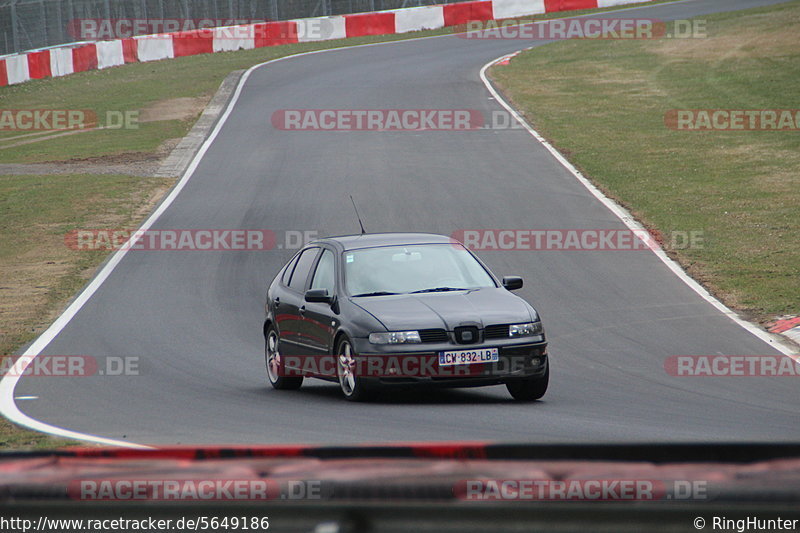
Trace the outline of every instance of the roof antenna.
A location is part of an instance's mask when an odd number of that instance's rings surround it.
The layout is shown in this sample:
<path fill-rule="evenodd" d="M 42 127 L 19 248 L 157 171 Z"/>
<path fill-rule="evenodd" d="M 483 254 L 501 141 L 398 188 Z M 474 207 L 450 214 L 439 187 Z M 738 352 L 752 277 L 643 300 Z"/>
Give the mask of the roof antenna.
<path fill-rule="evenodd" d="M 350 195 L 350 198 L 357 216 L 361 231 L 361 235 L 367 234 L 364 228 L 364 227 L 359 214 L 355 203 L 352 195 Z"/>

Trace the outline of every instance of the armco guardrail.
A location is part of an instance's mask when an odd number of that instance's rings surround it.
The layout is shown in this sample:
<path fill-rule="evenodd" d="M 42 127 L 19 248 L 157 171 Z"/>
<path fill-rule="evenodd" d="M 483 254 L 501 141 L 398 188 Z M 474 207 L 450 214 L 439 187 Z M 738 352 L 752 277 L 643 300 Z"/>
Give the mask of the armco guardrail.
<path fill-rule="evenodd" d="M 379 11 L 436 4 L 455 3 L 462 0 L 0 0 L 0 56 L 60 45 L 83 39 L 77 33 L 84 22 L 89 23 L 85 28 L 91 28 L 91 21 L 108 21 L 125 25 L 125 37 L 148 34 L 262 22 Z M 158 27 L 163 23 L 173 29 Z"/>
<path fill-rule="evenodd" d="M 35 79 L 54 77 L 90 70 L 103 69 L 128 63 L 144 62 L 200 54 L 246 49 L 302 42 L 321 41 L 361 36 L 391 34 L 461 25 L 469 22 L 511 18 L 568 10 L 609 7 L 640 2 L 644 0 L 481 0 L 475 1 L 354 14 L 269 22 L 140 36 L 87 43 L 75 43 L 55 48 L 27 52 L 0 59 L 0 86 L 12 85 Z"/>

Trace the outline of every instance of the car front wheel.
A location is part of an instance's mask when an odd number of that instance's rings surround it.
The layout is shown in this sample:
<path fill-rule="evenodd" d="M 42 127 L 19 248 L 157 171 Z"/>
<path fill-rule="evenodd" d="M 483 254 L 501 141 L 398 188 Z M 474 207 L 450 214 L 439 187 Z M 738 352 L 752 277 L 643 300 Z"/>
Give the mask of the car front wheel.
<path fill-rule="evenodd" d="M 537 400 L 543 397 L 547 390 L 549 382 L 549 363 L 543 375 L 538 377 L 527 378 L 519 379 L 507 382 L 506 386 L 509 392 L 514 399 L 520 401 L 530 401 Z"/>
<path fill-rule="evenodd" d="M 372 392 L 368 387 L 364 379 L 357 376 L 357 366 L 354 352 L 351 343 L 347 338 L 343 338 L 339 343 L 336 352 L 337 366 L 337 375 L 340 386 L 345 399 L 352 401 L 365 401 L 372 397 Z"/>

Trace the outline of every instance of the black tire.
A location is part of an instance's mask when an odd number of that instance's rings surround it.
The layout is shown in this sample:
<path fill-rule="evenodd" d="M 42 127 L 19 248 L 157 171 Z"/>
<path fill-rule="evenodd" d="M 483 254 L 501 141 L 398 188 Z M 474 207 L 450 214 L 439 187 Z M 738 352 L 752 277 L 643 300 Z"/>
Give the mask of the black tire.
<path fill-rule="evenodd" d="M 338 342 L 335 352 L 336 356 L 336 364 L 338 381 L 343 394 L 346 400 L 350 401 L 359 402 L 367 401 L 373 397 L 374 391 L 371 389 L 363 378 L 358 377 L 354 371 L 355 366 L 352 358 L 355 354 L 353 350 L 350 340 L 345 337 Z"/>
<path fill-rule="evenodd" d="M 506 383 L 507 390 L 516 401 L 532 401 L 541 399 L 545 394 L 547 390 L 549 382 L 549 361 L 544 375 L 537 377 L 527 378 L 510 381 Z"/>
<path fill-rule="evenodd" d="M 281 376 L 281 359 L 279 341 L 279 335 L 273 325 L 270 325 L 265 334 L 265 361 L 268 380 L 272 387 L 279 390 L 295 390 L 301 387 L 303 381 L 303 377 L 289 377 Z"/>

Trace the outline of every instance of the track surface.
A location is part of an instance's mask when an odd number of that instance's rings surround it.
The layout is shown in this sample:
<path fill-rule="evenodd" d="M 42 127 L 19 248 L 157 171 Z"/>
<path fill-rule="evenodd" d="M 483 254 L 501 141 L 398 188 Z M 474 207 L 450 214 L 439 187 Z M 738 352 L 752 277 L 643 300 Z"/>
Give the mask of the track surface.
<path fill-rule="evenodd" d="M 455 439 L 535 442 L 797 440 L 800 436 L 797 381 L 789 378 L 673 378 L 664 373 L 663 360 L 673 354 L 768 354 L 777 352 L 727 318 L 687 287 L 650 252 L 494 252 L 481 254 L 497 274 L 521 274 L 527 282 L 522 293 L 544 316 L 552 357 L 552 387 L 543 401 L 528 405 L 512 403 L 504 387 L 403 393 L 361 406 L 342 401 L 337 385 L 311 380 L 294 392 L 273 391 L 265 382 L 261 328 L 265 287 L 293 251 L 278 250 L 267 252 L 130 252 L 101 287 L 43 353 L 141 357 L 138 377 L 22 378 L 15 395 L 39 397 L 16 402 L 26 415 L 58 427 L 138 443 L 343 443 Z M 500 110 L 477 76 L 481 66 L 500 55 L 538 43 L 446 37 L 332 51 L 282 61 L 254 70 L 227 122 L 182 193 L 155 224 L 154 229 L 262 228 L 319 230 L 320 235 L 351 233 L 358 229 L 347 194 L 354 193 L 369 231 L 424 231 L 448 234 L 463 228 L 625 228 L 622 224 L 524 130 L 408 133 L 283 132 L 270 127 L 272 111 L 289 108 L 447 108 Z M 709 0 L 630 10 L 619 16 L 673 19 L 756 6 L 772 2 Z"/>

